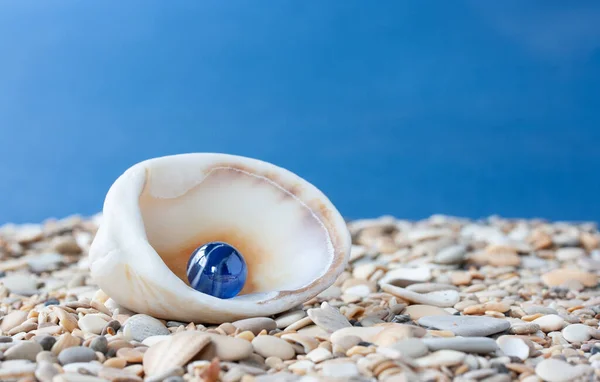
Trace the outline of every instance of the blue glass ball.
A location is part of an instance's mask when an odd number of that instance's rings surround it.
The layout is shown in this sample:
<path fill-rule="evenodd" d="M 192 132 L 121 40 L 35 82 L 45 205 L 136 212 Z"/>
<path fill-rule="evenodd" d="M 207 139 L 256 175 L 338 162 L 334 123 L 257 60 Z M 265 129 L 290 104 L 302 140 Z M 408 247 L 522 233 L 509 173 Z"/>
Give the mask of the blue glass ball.
<path fill-rule="evenodd" d="M 226 299 L 236 296 L 242 289 L 245 283 L 247 275 L 247 267 L 244 259 L 240 253 L 232 246 L 221 242 L 211 242 L 196 249 L 192 254 L 187 265 L 187 275 L 190 285 L 196 290 L 219 298 Z"/>

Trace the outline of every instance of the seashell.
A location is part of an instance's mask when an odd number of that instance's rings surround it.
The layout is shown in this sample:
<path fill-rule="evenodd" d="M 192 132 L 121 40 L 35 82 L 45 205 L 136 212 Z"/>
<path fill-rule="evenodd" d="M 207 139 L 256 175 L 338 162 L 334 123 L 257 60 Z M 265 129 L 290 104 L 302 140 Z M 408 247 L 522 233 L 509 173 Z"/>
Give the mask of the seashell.
<path fill-rule="evenodd" d="M 343 218 L 323 193 L 303 179 L 287 170 L 259 160 L 225 154 L 195 153 L 162 157 L 146 160 L 131 167 L 114 182 L 105 199 L 102 222 L 90 248 L 90 269 L 93 280 L 106 294 L 123 307 L 159 318 L 190 322 L 221 323 L 245 318 L 278 314 L 304 303 L 329 287 L 343 270 L 349 259 L 351 239 Z M 214 241 L 225 242 L 237 248 L 246 261 L 248 273 L 244 287 L 238 295 L 228 299 L 220 299 L 193 289 L 186 276 L 186 266 L 191 254 L 198 247 Z"/>

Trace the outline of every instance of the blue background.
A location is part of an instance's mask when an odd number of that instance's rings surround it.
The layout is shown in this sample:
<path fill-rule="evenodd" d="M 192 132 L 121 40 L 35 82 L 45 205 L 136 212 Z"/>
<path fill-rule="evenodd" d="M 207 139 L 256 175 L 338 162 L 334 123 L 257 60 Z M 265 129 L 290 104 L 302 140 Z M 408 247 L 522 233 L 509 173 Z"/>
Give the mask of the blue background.
<path fill-rule="evenodd" d="M 553 1 L 215 1 L 0 1 L 0 222 L 33 222 L 74 213 L 91 214 L 100 211 L 107 188 L 130 165 L 151 157 L 194 151 L 225 152 L 256 157 L 289 168 L 321 188 L 347 218 L 389 215 L 420 219 L 436 212 L 477 218 L 493 214 L 566 220 L 598 220 L 600 181 L 600 3 Z"/>

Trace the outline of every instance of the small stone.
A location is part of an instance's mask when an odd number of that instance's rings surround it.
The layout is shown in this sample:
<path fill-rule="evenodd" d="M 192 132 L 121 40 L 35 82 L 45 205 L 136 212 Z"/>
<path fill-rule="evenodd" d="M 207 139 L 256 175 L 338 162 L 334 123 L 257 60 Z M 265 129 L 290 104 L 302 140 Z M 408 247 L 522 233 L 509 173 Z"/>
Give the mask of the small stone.
<path fill-rule="evenodd" d="M 22 379 L 20 378 L 34 377 L 35 372 L 36 368 L 36 364 L 31 362 L 27 360 L 14 360 L 10 361 L 3 361 L 0 370 L 0 381 L 14 381 Z"/>
<path fill-rule="evenodd" d="M 13 311 L 7 314 L 3 319 L 0 325 L 0 329 L 4 333 L 8 333 L 12 329 L 24 323 L 27 319 L 28 313 L 24 311 L 20 311 L 16 310 L 18 311 Z"/>
<path fill-rule="evenodd" d="M 417 358 L 426 355 L 429 351 L 428 346 L 424 343 L 422 339 L 412 338 L 407 338 L 398 341 L 387 347 L 397 351 L 403 355 L 410 358 Z"/>
<path fill-rule="evenodd" d="M 384 291 L 401 298 L 412 302 L 427 305 L 431 305 L 439 307 L 451 307 L 459 301 L 460 297 L 458 292 L 454 290 L 436 291 L 428 293 L 422 294 L 388 284 L 382 284 L 381 287 Z"/>
<path fill-rule="evenodd" d="M 324 348 L 316 348 L 308 353 L 306 356 L 308 359 L 315 363 L 317 363 L 333 358 L 333 357 L 332 353 L 328 350 Z"/>
<path fill-rule="evenodd" d="M 562 334 L 565 339 L 571 343 L 579 343 L 587 341 L 592 337 L 592 328 L 586 325 L 582 324 L 572 324 L 567 326 L 562 330 Z"/>
<path fill-rule="evenodd" d="M 76 363 L 71 363 L 63 366 L 63 371 L 71 373 L 78 373 L 82 374 L 86 373 L 94 375 L 97 375 L 102 367 L 102 365 L 98 363 L 88 362 L 74 362 Z"/>
<path fill-rule="evenodd" d="M 37 364 L 37 366 L 34 374 L 37 379 L 41 382 L 52 382 L 53 379 L 59 372 L 52 363 L 46 362 L 45 361 Z"/>
<path fill-rule="evenodd" d="M 162 322 L 150 316 L 143 314 L 137 314 L 132 316 L 127 320 L 123 331 L 124 335 L 133 339 L 139 342 L 141 342 L 148 337 L 159 335 L 168 335 L 171 333 Z"/>
<path fill-rule="evenodd" d="M 283 329 L 289 326 L 303 318 L 307 316 L 306 311 L 302 310 L 293 310 L 280 315 L 275 320 L 278 329 Z"/>
<path fill-rule="evenodd" d="M 151 346 L 143 355 L 143 370 L 147 376 L 154 376 L 163 373 L 173 367 L 182 367 L 195 357 L 211 342 L 211 338 L 207 334 L 195 331 L 183 331 L 171 336 L 166 340 L 157 343 Z M 237 340 L 240 341 L 247 342 L 243 340 Z"/>
<path fill-rule="evenodd" d="M 102 367 L 98 373 L 98 377 L 106 379 L 110 381 L 127 382 L 143 382 L 142 378 L 134 374 L 123 369 L 112 368 L 108 367 Z"/>
<path fill-rule="evenodd" d="M 545 381 L 552 382 L 565 382 L 574 380 L 586 374 L 592 370 L 590 366 L 584 365 L 573 366 L 566 362 L 555 358 L 551 358 L 543 360 L 536 366 L 535 371 L 536 375 Z"/>
<path fill-rule="evenodd" d="M 12 360 L 23 359 L 33 361 L 35 361 L 37 354 L 44 350 L 40 344 L 36 342 L 30 341 L 25 341 L 16 344 L 4 352 L 4 360 Z"/>
<path fill-rule="evenodd" d="M 505 335 L 499 337 L 496 341 L 499 347 L 505 355 L 518 358 L 523 361 L 527 359 L 530 353 L 530 349 L 523 339 L 513 336 Z"/>
<path fill-rule="evenodd" d="M 511 324 L 506 320 L 482 316 L 428 316 L 417 320 L 420 325 L 433 328 L 440 330 L 447 330 L 453 332 L 456 336 L 473 337 L 484 337 L 507 330 Z"/>
<path fill-rule="evenodd" d="M 539 325 L 540 329 L 546 333 L 554 331 L 559 331 L 563 329 L 566 324 L 563 318 L 555 314 L 549 314 L 551 315 L 546 315 L 538 318 L 532 321 L 534 323 Z"/>
<path fill-rule="evenodd" d="M 448 338 L 423 338 L 422 341 L 431 351 L 446 350 L 454 350 L 469 353 L 487 354 L 495 351 L 499 348 L 493 339 L 485 337 L 450 337 Z"/>
<path fill-rule="evenodd" d="M 381 283 L 390 284 L 396 286 L 404 287 L 412 284 L 426 282 L 431 280 L 432 276 L 431 271 L 428 267 L 412 268 L 406 268 L 398 268 L 388 271 L 380 281 Z"/>
<path fill-rule="evenodd" d="M 59 268 L 59 264 L 63 262 L 63 256 L 59 254 L 55 253 L 44 253 L 31 258 L 27 262 L 29 267 L 31 271 L 35 273 L 40 273 L 55 270 Z"/>
<path fill-rule="evenodd" d="M 95 338 L 94 338 L 90 344 L 90 348 L 94 350 L 95 351 L 105 354 L 108 350 L 108 342 L 105 336 L 100 336 Z"/>
<path fill-rule="evenodd" d="M 582 257 L 586 257 L 586 252 L 582 248 L 574 247 L 566 247 L 564 248 L 560 248 L 556 250 L 555 256 L 557 260 L 565 262 L 568 261 L 572 261 Z"/>
<path fill-rule="evenodd" d="M 52 364 L 57 363 L 58 361 L 57 357 L 52 352 L 48 351 L 43 351 L 39 353 L 38 353 L 36 357 L 36 362 L 39 363 L 44 362 L 48 362 Z"/>
<path fill-rule="evenodd" d="M 446 315 L 451 315 L 448 311 L 438 307 L 429 305 L 421 305 L 417 304 L 415 305 L 411 305 L 406 308 L 402 313 L 409 315 L 411 319 L 415 321 L 423 317 L 427 316 Z"/>
<path fill-rule="evenodd" d="M 97 314 L 87 314 L 78 321 L 79 328 L 85 332 L 96 334 L 101 334 L 103 329 L 108 323 L 103 317 L 103 315 Z"/>
<path fill-rule="evenodd" d="M 63 365 L 78 362 L 89 362 L 97 359 L 96 353 L 91 349 L 86 347 L 80 346 L 75 346 L 62 350 L 58 356 L 58 360 L 62 366 Z"/>
<path fill-rule="evenodd" d="M 27 296 L 31 296 L 38 293 L 37 286 L 38 283 L 36 279 L 30 275 L 20 274 L 14 274 L 0 279 L 0 282 L 5 286 L 13 293 L 20 295 Z"/>
<path fill-rule="evenodd" d="M 308 309 L 307 313 L 314 323 L 323 329 L 329 332 L 333 332 L 339 329 L 352 326 L 348 321 L 346 317 L 342 314 L 335 308 L 330 306 L 327 302 L 323 302 L 319 308 Z"/>
<path fill-rule="evenodd" d="M 340 378 L 351 378 L 357 376 L 359 373 L 357 366 L 351 362 L 340 362 L 338 363 L 323 363 L 321 371 L 321 375 L 325 377 Z"/>
<path fill-rule="evenodd" d="M 373 326 L 371 327 L 355 327 L 343 328 L 338 330 L 331 334 L 330 338 L 331 342 L 335 344 L 340 341 L 342 337 L 351 336 L 359 337 L 362 341 L 371 342 L 373 341 L 374 337 L 385 328 L 381 326 Z"/>
<path fill-rule="evenodd" d="M 598 276 L 592 273 L 577 270 L 573 269 L 558 269 L 548 272 L 541 276 L 543 281 L 546 285 L 551 287 L 560 286 L 568 281 L 573 280 L 581 282 L 584 286 L 589 287 L 595 287 L 598 283 Z"/>
<path fill-rule="evenodd" d="M 460 264 L 464 260 L 466 253 L 466 247 L 463 245 L 452 245 L 454 246 L 447 247 L 438 252 L 434 258 L 434 262 L 438 264 L 444 264 L 448 265 L 453 264 Z"/>
<path fill-rule="evenodd" d="M 180 378 L 185 374 L 185 370 L 181 367 L 174 367 L 168 369 L 163 372 L 152 377 L 147 378 L 146 377 L 145 382 L 163 382 L 169 379 L 174 377 L 176 378 Z M 183 381 L 183 379 L 180 380 Z"/>
<path fill-rule="evenodd" d="M 277 328 L 277 323 L 273 319 L 265 317 L 255 317 L 236 321 L 231 324 L 242 331 L 250 331 L 257 336 L 262 330 L 266 330 L 268 332 Z"/>
<path fill-rule="evenodd" d="M 343 336 L 338 336 L 334 338 L 331 339 L 333 344 L 341 347 L 342 349 L 347 350 L 356 345 L 362 341 L 361 337 L 354 335 L 347 335 Z"/>
<path fill-rule="evenodd" d="M 129 363 L 141 363 L 143 359 L 144 353 L 141 352 L 135 349 L 129 348 L 119 348 L 116 353 L 117 357 L 124 359 Z"/>
<path fill-rule="evenodd" d="M 429 355 L 419 358 L 415 360 L 416 364 L 421 367 L 439 367 L 444 366 L 448 367 L 460 364 L 465 359 L 466 354 L 462 352 L 453 350 L 439 350 Z"/>
<path fill-rule="evenodd" d="M 294 348 L 289 343 L 282 339 L 272 336 L 262 335 L 257 337 L 251 342 L 255 352 L 266 358 L 271 356 L 275 356 L 280 358 L 283 360 L 288 360 L 294 358 L 295 354 Z"/>
<path fill-rule="evenodd" d="M 470 284 L 472 280 L 472 276 L 469 272 L 461 271 L 456 271 L 451 273 L 450 278 L 451 281 L 453 285 L 468 285 Z"/>

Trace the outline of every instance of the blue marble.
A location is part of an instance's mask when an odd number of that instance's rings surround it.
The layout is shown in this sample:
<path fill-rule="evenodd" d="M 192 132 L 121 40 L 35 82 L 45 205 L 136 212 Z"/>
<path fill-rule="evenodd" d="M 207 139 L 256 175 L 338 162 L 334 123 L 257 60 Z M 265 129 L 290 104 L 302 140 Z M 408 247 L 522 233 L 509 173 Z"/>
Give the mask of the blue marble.
<path fill-rule="evenodd" d="M 236 296 L 242 289 L 246 280 L 247 274 L 247 267 L 244 259 L 240 253 L 233 247 L 225 243 L 219 242 L 213 242 L 204 245 L 196 249 L 192 254 L 187 265 L 187 276 L 191 286 L 200 292 L 224 299 L 230 298 Z"/>

